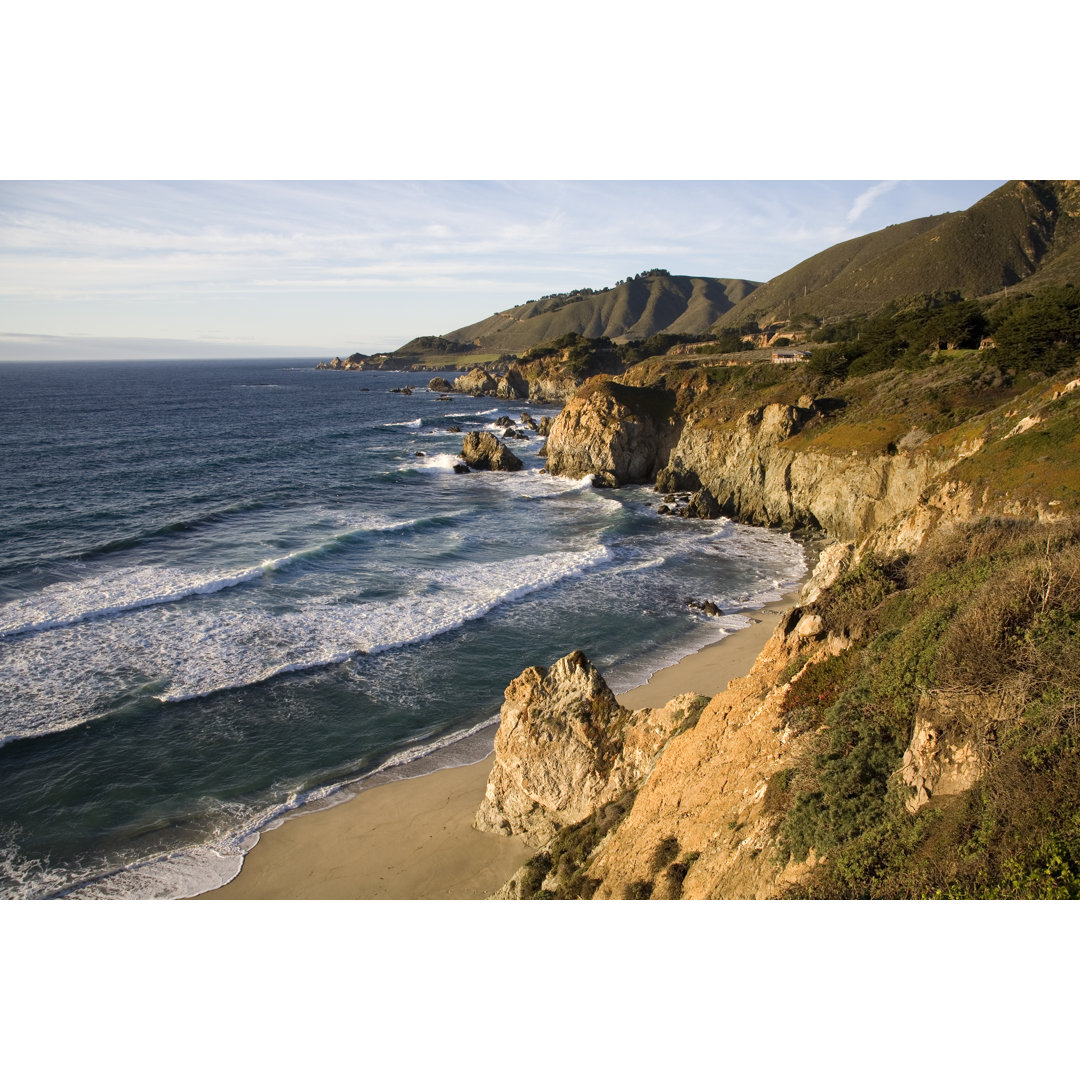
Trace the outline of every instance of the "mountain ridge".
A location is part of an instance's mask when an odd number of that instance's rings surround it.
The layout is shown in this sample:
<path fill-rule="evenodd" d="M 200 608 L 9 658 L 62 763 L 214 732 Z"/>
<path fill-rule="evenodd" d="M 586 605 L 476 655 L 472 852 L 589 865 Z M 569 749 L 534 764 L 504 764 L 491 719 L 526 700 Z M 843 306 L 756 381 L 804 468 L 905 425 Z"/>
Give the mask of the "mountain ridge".
<path fill-rule="evenodd" d="M 592 338 L 646 338 L 662 332 L 696 334 L 705 334 L 719 317 L 755 290 L 759 283 L 743 279 L 672 275 L 664 271 L 651 271 L 602 290 L 556 295 L 535 300 L 498 312 L 485 319 L 442 335 L 445 340 L 494 352 L 516 352 L 574 332 Z"/>
<path fill-rule="evenodd" d="M 769 281 L 720 316 L 713 329 L 782 322 L 797 313 L 808 312 L 823 318 L 872 313 L 901 298 L 953 291 L 968 299 L 990 297 L 1009 287 L 1037 288 L 1073 279 L 1080 262 L 1080 181 L 1018 181 L 1006 183 L 967 209 L 899 224 L 832 246 Z"/>

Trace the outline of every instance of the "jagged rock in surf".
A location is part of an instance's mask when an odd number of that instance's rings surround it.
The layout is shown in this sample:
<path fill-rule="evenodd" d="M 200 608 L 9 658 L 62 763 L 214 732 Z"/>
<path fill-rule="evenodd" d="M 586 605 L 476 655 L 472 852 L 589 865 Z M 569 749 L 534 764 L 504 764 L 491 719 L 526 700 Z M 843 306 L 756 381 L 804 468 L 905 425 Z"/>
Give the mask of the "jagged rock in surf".
<path fill-rule="evenodd" d="M 462 456 L 466 464 L 475 469 L 485 469 L 495 471 L 519 471 L 523 465 L 521 460 L 489 431 L 467 433 L 463 440 Z"/>
<path fill-rule="evenodd" d="M 688 600 L 687 605 L 700 611 L 709 616 L 719 616 L 723 614 L 722 610 L 713 602 L 709 600 Z"/>
<path fill-rule="evenodd" d="M 451 384 L 445 379 L 441 377 L 433 377 L 429 382 L 428 387 L 429 391 L 447 393 L 452 390 Z"/>

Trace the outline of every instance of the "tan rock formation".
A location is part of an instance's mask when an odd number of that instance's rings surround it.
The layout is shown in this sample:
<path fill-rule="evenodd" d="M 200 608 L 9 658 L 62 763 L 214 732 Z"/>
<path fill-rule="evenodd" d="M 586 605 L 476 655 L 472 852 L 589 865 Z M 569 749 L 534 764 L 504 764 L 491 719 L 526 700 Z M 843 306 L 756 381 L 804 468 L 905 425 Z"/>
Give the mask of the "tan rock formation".
<path fill-rule="evenodd" d="M 902 780 L 914 790 L 906 802 L 907 809 L 913 813 L 935 796 L 959 794 L 970 789 L 981 777 L 986 766 L 988 745 L 998 727 L 1015 725 L 1022 710 L 1023 694 L 1003 692 L 985 693 L 939 689 L 921 696 L 915 721 L 912 740 L 903 758 Z"/>
<path fill-rule="evenodd" d="M 776 832 L 779 810 L 770 791 L 770 781 L 790 764 L 801 743 L 783 724 L 780 710 L 787 687 L 778 677 L 796 649 L 796 639 L 786 631 L 799 618 L 789 617 L 776 631 L 748 675 L 733 682 L 706 707 L 696 727 L 672 740 L 641 788 L 627 818 L 608 839 L 588 869 L 591 877 L 600 879 L 596 899 L 633 896 L 636 882 L 652 882 L 654 896 L 663 897 L 666 867 L 658 867 L 656 856 L 665 844 L 683 860 L 693 856 L 679 892 L 682 898 L 765 898 L 777 895 L 786 884 L 800 880 L 809 864 L 776 862 Z M 830 652 L 822 646 L 821 659 Z"/>
<path fill-rule="evenodd" d="M 476 395 L 485 394 L 494 394 L 498 387 L 498 380 L 489 373 L 480 368 L 475 368 L 463 375 L 458 377 L 454 380 L 453 387 L 458 392 Z"/>
<path fill-rule="evenodd" d="M 495 744 L 495 758 L 484 800 L 477 813 L 476 827 L 484 831 L 520 835 L 537 846 L 547 843 L 561 827 L 581 821 L 601 806 L 639 785 L 660 750 L 684 719 L 694 695 L 679 697 L 661 709 L 632 712 L 620 706 L 602 678 L 581 652 L 576 652 L 557 661 L 550 669 L 530 667 L 507 687 Z"/>
<path fill-rule="evenodd" d="M 570 400 L 552 424 L 548 435 L 547 452 L 548 470 L 554 474 L 578 478 L 591 474 L 602 477 L 612 486 L 655 478 L 658 462 L 673 444 L 676 432 L 674 422 L 656 409 L 656 396 L 649 391 L 622 385 L 599 375 L 585 384 L 576 396 Z"/>

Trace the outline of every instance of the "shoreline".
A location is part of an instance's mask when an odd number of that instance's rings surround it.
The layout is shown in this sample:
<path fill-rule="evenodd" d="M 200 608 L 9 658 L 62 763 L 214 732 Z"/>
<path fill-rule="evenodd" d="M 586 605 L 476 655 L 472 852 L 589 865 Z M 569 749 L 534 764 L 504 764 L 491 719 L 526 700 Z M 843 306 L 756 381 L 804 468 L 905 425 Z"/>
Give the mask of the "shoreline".
<path fill-rule="evenodd" d="M 494 754 L 475 764 L 454 766 L 362 789 L 347 801 L 286 816 L 274 827 L 263 831 L 254 847 L 247 852 L 238 875 L 224 885 L 191 898 L 199 900 L 315 899 L 450 900 L 483 899 L 497 891 L 535 851 L 519 838 L 479 832 L 471 824 L 484 794 Z M 631 709 L 660 707 L 680 693 L 695 692 L 711 697 L 725 689 L 731 680 L 747 674 L 785 611 L 797 601 L 802 582 L 778 600 L 746 614 L 751 623 L 655 672 L 646 683 L 617 695 L 618 702 Z"/>

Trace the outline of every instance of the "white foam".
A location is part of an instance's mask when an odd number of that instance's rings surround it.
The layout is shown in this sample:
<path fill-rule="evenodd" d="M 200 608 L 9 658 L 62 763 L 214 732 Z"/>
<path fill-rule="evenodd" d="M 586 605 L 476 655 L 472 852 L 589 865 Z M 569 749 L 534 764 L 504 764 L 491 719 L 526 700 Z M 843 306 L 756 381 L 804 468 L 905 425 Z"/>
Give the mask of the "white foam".
<path fill-rule="evenodd" d="M 362 535 L 406 531 L 436 519 L 419 517 L 397 521 L 348 522 L 349 527 L 320 542 L 244 568 L 213 571 L 146 566 L 116 568 L 92 578 L 50 585 L 25 600 L 12 601 L 0 607 L 0 639 L 60 628 L 89 620 L 179 601 L 196 595 L 210 595 L 232 587 L 256 581 L 268 573 L 325 552 L 338 544 Z M 438 517 L 457 517 L 464 512 L 456 511 Z M 440 463 L 431 467 L 445 467 Z"/>
<path fill-rule="evenodd" d="M 11 602 L 0 608 L 0 637 L 8 637 L 66 626 L 97 617 L 102 617 L 140 608 L 173 602 L 195 595 L 206 595 L 259 578 L 266 570 L 276 568 L 294 558 L 294 553 L 256 566 L 229 572 L 211 574 L 156 567 L 134 567 L 111 570 L 93 579 L 51 585 L 29 599 Z"/>
<path fill-rule="evenodd" d="M 359 653 L 375 654 L 428 641 L 486 615 L 500 605 L 510 603 L 609 561 L 612 555 L 607 547 L 597 546 L 580 553 L 553 553 L 472 567 L 467 570 L 430 572 L 414 577 L 418 585 L 427 585 L 423 592 L 380 603 L 325 604 L 274 618 L 247 612 L 232 628 L 233 633 L 216 635 L 224 664 L 209 663 L 201 655 L 194 664 L 180 664 L 164 692 L 154 695 L 163 702 L 178 701 L 259 683 L 283 674 L 340 663 Z"/>
<path fill-rule="evenodd" d="M 545 490 L 535 494 L 530 493 L 524 494 L 525 498 L 544 498 L 557 497 L 578 492 L 595 492 L 592 473 L 580 479 L 574 480 L 542 473 L 538 469 L 535 473 L 530 472 L 529 477 L 538 479 Z M 612 501 L 611 505 L 618 508 L 618 504 Z"/>
<path fill-rule="evenodd" d="M 453 471 L 455 464 L 460 464 L 462 460 L 458 455 L 447 453 L 425 455 L 423 458 L 417 458 L 411 468 L 415 468 L 445 471 Z"/>
<path fill-rule="evenodd" d="M 431 640 L 518 599 L 600 566 L 611 559 L 610 549 L 598 544 L 582 552 L 554 552 L 479 565 L 418 572 L 410 576 L 411 594 L 374 602 L 346 602 L 333 594 L 312 599 L 300 610 L 277 612 L 253 605 L 177 607 L 165 618 L 155 609 L 133 609 L 114 619 L 73 623 L 45 635 L 15 637 L 0 654 L 0 742 L 58 731 L 83 724 L 125 696 L 149 694 L 169 703 L 260 683 L 277 675 L 339 663 L 360 653 L 377 653 Z"/>
<path fill-rule="evenodd" d="M 0 839 L 0 899 L 33 899 L 46 897 L 67 883 L 68 877 L 61 871 L 51 866 L 48 861 L 24 856 L 10 829 L 4 829 Z"/>
<path fill-rule="evenodd" d="M 383 426 L 388 427 L 398 427 L 419 428 L 422 422 L 420 418 L 408 421 L 390 422 L 385 422 Z"/>

